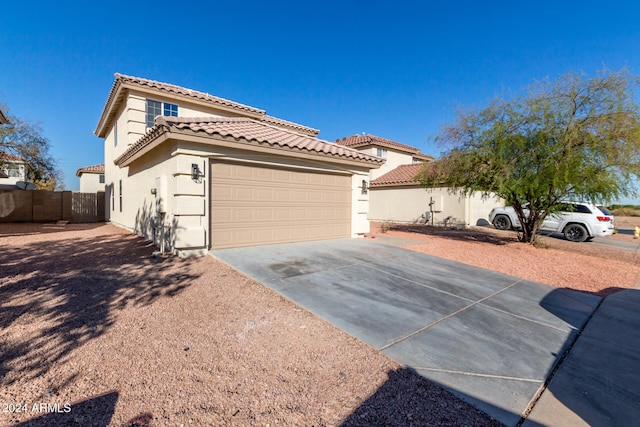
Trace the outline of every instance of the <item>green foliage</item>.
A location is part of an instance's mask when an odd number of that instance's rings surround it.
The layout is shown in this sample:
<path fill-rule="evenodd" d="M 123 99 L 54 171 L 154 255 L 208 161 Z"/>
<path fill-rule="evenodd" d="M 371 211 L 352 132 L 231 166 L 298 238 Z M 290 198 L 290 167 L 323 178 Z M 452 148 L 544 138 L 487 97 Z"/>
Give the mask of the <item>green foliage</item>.
<path fill-rule="evenodd" d="M 555 81 L 544 80 L 536 83 L 522 96 L 510 101 L 500 98 L 481 111 L 460 111 L 455 122 L 444 127 L 438 138 L 448 149 L 440 160 L 423 171 L 421 181 L 425 186 L 446 185 L 465 195 L 480 191 L 487 195 L 492 193 L 504 199 L 507 204 L 513 206 L 523 226 L 521 240 L 532 243 L 544 218 L 555 210 L 562 199 L 587 200 L 602 203 L 625 196 L 637 196 L 637 191 L 633 185 L 633 179 L 640 176 L 640 116 L 634 100 L 634 90 L 640 82 L 639 78 L 624 69 L 618 72 L 602 71 L 594 79 L 573 73 L 566 74 Z M 528 203 L 530 207 L 529 214 L 525 216 L 522 206 Z"/>
<path fill-rule="evenodd" d="M 43 136 L 41 128 L 36 124 L 10 115 L 4 106 L 3 111 L 9 123 L 0 124 L 0 168 L 8 162 L 18 158 L 25 162 L 26 168 L 27 181 L 33 182 L 38 189 L 54 190 L 61 181 L 61 172 L 56 168 L 56 163 L 49 153 L 50 147 L 49 141 Z"/>

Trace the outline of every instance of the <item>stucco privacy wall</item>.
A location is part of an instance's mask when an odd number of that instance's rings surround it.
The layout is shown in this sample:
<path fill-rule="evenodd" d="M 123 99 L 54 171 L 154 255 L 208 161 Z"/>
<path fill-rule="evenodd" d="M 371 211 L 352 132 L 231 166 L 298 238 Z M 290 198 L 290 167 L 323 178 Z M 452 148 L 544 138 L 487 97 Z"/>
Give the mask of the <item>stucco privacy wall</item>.
<path fill-rule="evenodd" d="M 486 224 L 489 213 L 493 207 L 499 205 L 500 201 L 494 198 L 483 200 L 480 192 L 468 197 L 462 197 L 456 194 L 451 194 L 446 187 L 426 189 L 417 186 L 403 187 L 381 188 L 370 189 L 369 220 L 374 221 L 388 221 L 413 223 L 426 221 L 423 216 L 429 209 L 429 201 L 434 200 L 433 211 L 434 224 L 441 225 L 447 220 L 447 224 L 470 225 L 481 225 Z"/>

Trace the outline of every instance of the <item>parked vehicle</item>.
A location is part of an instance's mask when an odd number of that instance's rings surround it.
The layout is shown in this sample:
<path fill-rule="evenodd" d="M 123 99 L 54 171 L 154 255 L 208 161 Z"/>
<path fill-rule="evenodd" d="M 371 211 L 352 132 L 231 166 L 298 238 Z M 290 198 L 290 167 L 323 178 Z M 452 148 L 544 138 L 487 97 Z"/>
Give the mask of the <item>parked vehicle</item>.
<path fill-rule="evenodd" d="M 565 202 L 561 204 L 559 212 L 548 215 L 543 222 L 540 230 L 552 232 L 562 233 L 567 240 L 577 242 L 582 242 L 598 236 L 607 236 L 614 233 L 614 216 L 605 208 L 601 208 L 590 203 L 580 202 Z M 496 229 L 505 230 L 514 228 L 519 229 L 521 225 L 513 207 L 496 207 L 489 213 L 489 220 Z M 527 205 L 523 211 L 528 215 Z"/>

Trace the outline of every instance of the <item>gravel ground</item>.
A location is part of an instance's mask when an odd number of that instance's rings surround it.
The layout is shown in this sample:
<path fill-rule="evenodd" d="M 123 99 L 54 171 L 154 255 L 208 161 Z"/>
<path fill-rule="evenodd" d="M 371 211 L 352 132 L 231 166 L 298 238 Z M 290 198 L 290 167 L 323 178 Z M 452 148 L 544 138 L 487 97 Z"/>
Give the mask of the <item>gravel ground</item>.
<path fill-rule="evenodd" d="M 0 422 L 0 426 L 215 426 L 219 425 L 390 426 L 493 426 L 499 424 L 470 405 L 255 282 L 210 257 L 187 260 L 170 257 L 152 258 L 154 249 L 148 242 L 110 225 L 64 225 L 0 224 Z M 640 261 L 636 253 L 607 250 L 546 237 L 543 241 L 549 248 L 537 248 L 516 242 L 515 234 L 482 228 L 460 231 L 417 226 L 395 226 L 385 235 L 415 239 L 411 249 L 549 284 L 604 295 L 636 285 L 640 272 Z M 619 235 L 611 238 L 632 240 L 632 235 Z"/>
<path fill-rule="evenodd" d="M 247 426 L 376 426 L 413 426 L 437 425 L 495 426 L 500 425 L 475 408 L 306 311 L 210 257 L 187 260 L 170 257 L 152 258 L 153 246 L 139 238 L 110 225 L 64 225 L 0 224 L 0 426 Z"/>
<path fill-rule="evenodd" d="M 561 288 L 569 288 L 604 296 L 614 293 L 620 290 L 640 285 L 640 253 L 603 248 L 587 243 L 576 243 L 553 237 L 543 236 L 538 247 L 517 242 L 517 233 L 510 231 L 501 231 L 486 227 L 475 227 L 465 230 L 455 230 L 419 225 L 409 225 L 391 224 L 389 232 L 381 233 L 381 223 L 373 223 L 371 236 L 380 235 L 424 241 L 406 247 L 416 251 L 488 269 Z M 630 230 L 639 218 L 616 217 L 616 225 Z M 640 243 L 632 234 L 617 234 L 606 238 Z"/>

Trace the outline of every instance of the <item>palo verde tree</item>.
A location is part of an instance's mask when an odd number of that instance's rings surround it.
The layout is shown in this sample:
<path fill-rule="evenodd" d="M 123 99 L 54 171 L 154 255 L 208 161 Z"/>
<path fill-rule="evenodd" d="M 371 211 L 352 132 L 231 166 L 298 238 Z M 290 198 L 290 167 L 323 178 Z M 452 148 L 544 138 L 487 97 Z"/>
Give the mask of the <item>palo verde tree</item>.
<path fill-rule="evenodd" d="M 6 164 L 19 160 L 24 162 L 26 170 L 26 179 L 35 184 L 38 189 L 54 190 L 61 181 L 61 172 L 56 168 L 56 163 L 49 153 L 50 147 L 49 141 L 43 136 L 41 128 L 37 125 L 23 119 L 10 115 L 7 108 L 3 107 L 3 112 L 8 122 L 0 125 L 0 168 L 4 168 Z"/>
<path fill-rule="evenodd" d="M 443 127 L 437 139 L 447 147 L 440 160 L 430 165 L 420 175 L 422 184 L 429 187 L 443 184 L 462 195 L 480 192 L 486 197 L 497 195 L 514 208 L 522 227 L 519 237 L 521 241 L 533 243 L 544 218 L 558 210 L 562 200 L 606 202 L 625 196 L 638 195 L 633 181 L 640 176 L 640 115 L 633 94 L 640 81 L 638 77 L 626 69 L 615 72 L 604 70 L 591 78 L 575 73 L 568 73 L 555 81 L 543 80 L 528 88 L 525 94 L 508 101 L 503 98 L 496 99 L 482 111 L 458 112 L 456 121 Z"/>

